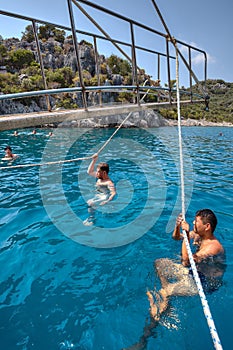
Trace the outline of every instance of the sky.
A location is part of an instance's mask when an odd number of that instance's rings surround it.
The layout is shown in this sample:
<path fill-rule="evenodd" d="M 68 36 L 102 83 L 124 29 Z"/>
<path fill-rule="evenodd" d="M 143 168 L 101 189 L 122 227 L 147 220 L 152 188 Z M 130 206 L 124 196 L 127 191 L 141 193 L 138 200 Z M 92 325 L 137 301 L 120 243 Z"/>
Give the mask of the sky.
<path fill-rule="evenodd" d="M 233 71 L 232 67 L 233 47 L 232 43 L 233 29 L 231 24 L 233 11 L 233 0 L 211 0 L 207 1 L 199 0 L 192 1 L 182 0 L 157 0 L 156 2 L 172 36 L 182 41 L 206 52 L 208 62 L 207 79 L 221 79 L 227 82 L 233 82 Z M 0 10 L 12 12 L 66 26 L 70 26 L 67 0 L 7 0 L 0 0 Z M 166 33 L 153 5 L 151 0 L 90 0 L 90 1 L 134 20 L 161 32 Z M 130 29 L 127 23 L 120 21 L 80 3 L 85 10 L 96 20 L 107 33 L 115 39 L 126 41 L 130 40 Z M 29 22 L 0 15 L 0 34 L 3 38 L 16 37 L 21 38 L 22 33 Z M 165 51 L 165 40 L 135 28 L 135 41 L 137 46 L 145 46 L 161 52 Z M 155 79 L 157 78 L 157 58 L 151 54 L 145 54 L 137 49 L 137 64 Z M 73 5 L 76 29 L 100 34 L 97 28 Z M 192 67 L 199 80 L 204 80 L 203 56 L 192 51 Z M 112 44 L 102 40 L 97 40 L 98 52 L 108 57 L 112 54 L 121 56 Z M 187 87 L 189 83 L 187 71 L 182 62 L 180 62 L 180 85 Z M 167 82 L 166 67 L 166 61 L 161 59 L 161 74 L 160 78 L 163 83 Z M 171 78 L 175 80 L 175 60 L 171 62 Z M 78 37 L 78 40 L 84 39 L 92 43 L 92 37 Z M 179 47 L 185 57 L 189 57 L 183 47 Z M 174 48 L 170 47 L 170 54 L 175 56 Z M 128 47 L 123 47 L 126 53 L 130 55 Z"/>

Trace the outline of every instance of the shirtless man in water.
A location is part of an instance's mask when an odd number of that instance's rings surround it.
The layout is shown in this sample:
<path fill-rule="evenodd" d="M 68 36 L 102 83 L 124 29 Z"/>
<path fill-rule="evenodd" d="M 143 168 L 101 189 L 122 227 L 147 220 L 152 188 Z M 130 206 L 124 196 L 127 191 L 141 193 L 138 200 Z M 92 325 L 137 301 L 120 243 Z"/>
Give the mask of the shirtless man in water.
<path fill-rule="evenodd" d="M 176 240 L 183 239 L 181 253 L 181 264 L 176 263 L 168 259 L 159 259 L 155 261 L 155 267 L 161 282 L 162 289 L 156 294 L 159 304 L 155 304 L 153 296 L 153 292 L 148 291 L 147 294 L 150 304 L 150 312 L 153 319 L 158 321 L 161 314 L 167 309 L 169 297 L 176 295 L 185 296 L 190 296 L 198 293 L 196 285 L 192 275 L 192 271 L 190 267 L 190 263 L 186 246 L 181 229 L 186 231 L 188 240 L 192 239 L 197 248 L 193 256 L 204 291 L 208 293 L 216 289 L 220 286 L 222 277 L 225 269 L 225 253 L 222 245 L 214 235 L 214 231 L 217 224 L 217 219 L 214 213 L 209 209 L 197 210 L 193 224 L 193 231 L 191 231 L 188 223 L 182 219 L 182 215 L 179 215 L 176 221 L 176 225 L 173 232 L 172 238 Z M 176 281 L 174 283 L 174 277 Z"/>
<path fill-rule="evenodd" d="M 6 146 L 8 147 L 5 147 L 4 152 L 5 150 L 5 154 L 4 158 L 1 159 L 3 160 L 13 160 L 19 157 L 18 156 L 18 155 L 12 153 L 12 150 L 10 146 Z"/>
<path fill-rule="evenodd" d="M 94 198 L 91 199 L 87 202 L 89 206 L 89 212 L 91 213 L 90 217 L 83 222 L 86 225 L 92 225 L 93 223 L 92 219 L 94 218 L 94 208 L 96 204 L 100 205 L 104 205 L 110 201 L 115 197 L 116 193 L 115 187 L 114 184 L 108 175 L 109 171 L 109 165 L 106 163 L 99 163 L 95 172 L 95 165 L 98 158 L 98 154 L 94 154 L 92 157 L 92 160 L 88 168 L 87 173 L 91 176 L 97 178 L 96 186 L 96 190 L 97 192 Z"/>
<path fill-rule="evenodd" d="M 190 242 L 191 238 L 196 247 L 196 251 L 193 256 L 202 285 L 204 292 L 208 293 L 212 292 L 220 287 L 222 283 L 222 279 L 225 269 L 225 254 L 223 246 L 213 234 L 217 223 L 217 219 L 214 213 L 209 209 L 198 210 L 195 216 L 193 231 L 190 231 L 189 224 L 183 220 L 182 215 L 178 216 L 172 236 L 174 240 L 182 240 L 181 257 L 181 263 L 177 263 L 167 258 L 157 259 L 154 264 L 156 271 L 161 282 L 161 289 L 158 291 L 148 291 L 147 295 L 150 305 L 151 323 L 146 325 L 143 334 L 138 342 L 130 347 L 126 350 L 144 350 L 148 339 L 152 334 L 152 330 L 158 325 L 161 315 L 167 310 L 170 297 L 175 296 L 192 296 L 198 294 L 197 286 L 193 278 L 186 246 L 181 229 L 186 231 L 187 237 Z"/>

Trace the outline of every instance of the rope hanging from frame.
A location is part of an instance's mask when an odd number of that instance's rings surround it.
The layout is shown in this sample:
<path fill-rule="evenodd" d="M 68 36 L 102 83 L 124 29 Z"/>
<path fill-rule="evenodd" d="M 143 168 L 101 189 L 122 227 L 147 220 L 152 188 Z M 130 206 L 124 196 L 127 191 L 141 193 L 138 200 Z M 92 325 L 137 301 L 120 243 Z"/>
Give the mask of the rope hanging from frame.
<path fill-rule="evenodd" d="M 212 338 L 214 346 L 216 350 L 222 350 L 221 342 L 220 341 L 214 322 L 203 288 L 197 271 L 196 265 L 194 261 L 187 235 L 185 230 L 182 231 L 184 238 L 185 242 L 188 253 L 190 264 L 192 269 L 195 282 L 196 283 L 203 308 L 203 311 L 207 320 L 207 321 Z M 185 195 L 184 174 L 183 155 L 182 144 L 181 123 L 180 104 L 179 81 L 179 55 L 177 47 L 175 42 L 176 52 L 176 81 L 177 103 L 178 125 L 179 144 L 180 164 L 180 174 L 181 192 L 182 212 L 182 216 L 185 220 Z"/>

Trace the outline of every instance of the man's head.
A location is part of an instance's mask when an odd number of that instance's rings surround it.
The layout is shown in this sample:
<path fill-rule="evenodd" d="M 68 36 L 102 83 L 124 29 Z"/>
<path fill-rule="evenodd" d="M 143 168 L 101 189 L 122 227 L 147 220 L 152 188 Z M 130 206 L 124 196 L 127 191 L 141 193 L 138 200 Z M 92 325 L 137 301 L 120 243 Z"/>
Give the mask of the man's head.
<path fill-rule="evenodd" d="M 13 152 L 12 151 L 12 150 L 10 146 L 6 146 L 4 150 L 7 151 Z"/>
<path fill-rule="evenodd" d="M 103 179 L 104 178 L 108 175 L 109 171 L 109 165 L 106 163 L 99 163 L 97 167 L 97 169 L 96 174 L 97 178 Z"/>
<path fill-rule="evenodd" d="M 212 210 L 208 209 L 201 209 L 196 212 L 194 225 L 197 232 L 198 233 L 199 233 L 198 230 L 197 224 L 198 226 L 198 221 L 202 223 L 204 226 L 208 226 L 208 223 L 211 229 L 211 233 L 213 233 L 216 227 L 217 223 L 217 219 L 215 215 Z"/>

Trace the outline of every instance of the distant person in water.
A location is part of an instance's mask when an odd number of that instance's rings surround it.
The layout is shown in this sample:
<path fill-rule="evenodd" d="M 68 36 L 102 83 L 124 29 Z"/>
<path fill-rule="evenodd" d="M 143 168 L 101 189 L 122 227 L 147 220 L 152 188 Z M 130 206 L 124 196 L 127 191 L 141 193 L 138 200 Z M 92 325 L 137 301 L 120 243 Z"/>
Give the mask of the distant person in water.
<path fill-rule="evenodd" d="M 90 217 L 84 221 L 85 226 L 86 225 L 91 225 L 93 224 L 95 207 L 98 205 L 104 205 L 110 201 L 115 197 L 116 193 L 115 187 L 114 184 L 108 175 L 109 171 L 109 165 L 106 163 L 98 163 L 97 167 L 95 172 L 95 165 L 98 158 L 98 154 L 94 154 L 92 158 L 92 160 L 88 168 L 87 173 L 91 176 L 97 178 L 96 187 L 96 193 L 95 197 L 89 200 L 88 201 L 88 202 Z"/>
<path fill-rule="evenodd" d="M 161 289 L 158 291 L 147 291 L 147 296 L 149 301 L 150 307 L 151 323 L 144 328 L 144 333 L 139 342 L 127 349 L 135 350 L 144 349 L 148 339 L 152 334 L 152 330 L 156 327 L 159 322 L 161 315 L 167 310 L 170 297 L 175 296 L 192 296 L 198 294 L 198 290 L 194 279 L 185 242 L 181 230 L 185 231 L 190 242 L 191 238 L 196 247 L 196 251 L 193 256 L 202 286 L 205 293 L 211 293 L 218 289 L 222 284 L 222 279 L 225 269 L 225 252 L 223 247 L 219 240 L 213 235 L 217 224 L 217 219 L 214 213 L 209 209 L 198 210 L 195 216 L 193 231 L 191 231 L 188 223 L 184 221 L 181 214 L 177 218 L 175 227 L 173 233 L 172 238 L 176 240 L 182 240 L 181 259 L 181 263 L 177 263 L 167 258 L 157 259 L 154 264 L 157 274 L 161 282 Z"/>
<path fill-rule="evenodd" d="M 33 129 L 32 134 L 35 135 L 36 135 L 37 132 L 36 129 Z"/>
<path fill-rule="evenodd" d="M 18 132 L 19 131 L 14 131 L 13 136 L 17 136 L 16 137 L 19 135 Z"/>
<path fill-rule="evenodd" d="M 12 151 L 11 147 L 10 146 L 6 146 L 8 147 L 5 147 L 4 152 L 5 150 L 5 154 L 4 158 L 1 159 L 4 160 L 13 160 L 19 157 L 18 156 L 17 154 L 13 154 Z"/>

